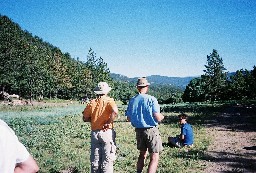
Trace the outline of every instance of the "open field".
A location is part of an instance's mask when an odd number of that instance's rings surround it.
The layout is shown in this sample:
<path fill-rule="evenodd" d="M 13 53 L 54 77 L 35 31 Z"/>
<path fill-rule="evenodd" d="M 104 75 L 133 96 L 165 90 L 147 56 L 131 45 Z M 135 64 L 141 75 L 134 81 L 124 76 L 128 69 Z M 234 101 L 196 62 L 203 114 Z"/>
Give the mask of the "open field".
<path fill-rule="evenodd" d="M 87 173 L 90 169 L 89 155 L 90 155 L 90 124 L 82 122 L 81 113 L 85 105 L 73 104 L 66 105 L 53 106 L 41 106 L 33 108 L 20 107 L 8 109 L 5 107 L 1 107 L 0 118 L 5 120 L 15 131 L 19 138 L 26 146 L 38 162 L 42 173 L 56 173 L 69 168 L 74 168 L 76 172 Z M 229 109 L 225 106 L 219 105 L 166 105 L 161 107 L 165 116 L 165 121 L 159 126 L 164 144 L 164 150 L 161 154 L 158 172 L 169 173 L 198 172 L 215 172 L 214 167 L 228 168 L 225 170 L 242 171 L 256 171 L 256 169 L 253 164 L 255 157 L 250 157 L 251 161 L 249 165 L 245 165 L 241 168 L 232 167 L 232 164 L 228 167 L 224 160 L 217 162 L 219 153 L 216 150 L 216 134 L 221 131 L 216 130 L 217 127 L 224 127 L 220 125 L 226 122 L 225 127 L 228 128 L 229 122 L 220 115 L 235 115 L 235 111 L 239 111 L 244 114 L 248 115 L 246 119 L 251 119 L 249 123 L 255 123 L 255 113 L 255 107 L 243 110 Z M 115 128 L 117 133 L 117 137 L 116 141 L 118 149 L 117 159 L 114 166 L 115 172 L 136 172 L 136 162 L 138 154 L 136 147 L 135 135 L 134 128 L 126 120 L 124 116 L 124 106 L 119 106 L 120 113 L 118 118 L 115 123 Z M 167 141 L 168 136 L 172 136 L 179 133 L 179 127 L 176 120 L 176 116 L 182 111 L 188 113 L 191 117 L 190 121 L 193 126 L 195 135 L 195 147 L 188 151 L 183 149 L 172 148 L 168 146 Z M 253 141 L 249 141 L 253 136 L 250 137 L 245 147 L 250 147 Z M 231 147 L 227 144 L 218 149 L 224 150 L 224 147 Z M 255 133 L 255 126 L 254 129 L 246 132 L 251 133 Z M 250 150 L 252 156 L 255 155 L 255 150 Z M 243 127 L 242 125 L 238 126 L 232 125 L 233 128 Z M 232 132 L 238 132 L 236 129 Z M 239 144 L 241 148 L 244 145 Z"/>

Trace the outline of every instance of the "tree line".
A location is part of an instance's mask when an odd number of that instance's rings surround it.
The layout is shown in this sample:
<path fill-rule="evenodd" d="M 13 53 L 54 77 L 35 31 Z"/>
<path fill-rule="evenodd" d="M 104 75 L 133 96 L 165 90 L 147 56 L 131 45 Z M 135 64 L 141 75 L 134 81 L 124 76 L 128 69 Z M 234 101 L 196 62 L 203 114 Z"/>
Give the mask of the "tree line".
<path fill-rule="evenodd" d="M 228 75 L 224 66 L 223 60 L 218 53 L 214 48 L 213 51 L 210 55 L 207 55 L 207 63 L 205 66 L 204 74 L 197 78 L 192 79 L 186 88 L 182 97 L 183 101 L 188 102 L 200 102 L 211 101 L 209 102 L 218 101 L 241 100 L 256 99 L 256 68 L 254 64 L 253 68 L 254 69 L 250 71 L 246 69 L 237 70 L 234 74 Z"/>
<path fill-rule="evenodd" d="M 23 98 L 32 100 L 35 99 L 52 98 L 67 99 L 79 99 L 87 97 L 91 98 L 95 96 L 93 90 L 99 81 L 107 81 L 113 89 L 109 95 L 125 103 L 136 93 L 135 83 L 113 80 L 110 76 L 110 71 L 102 57 L 97 57 L 95 52 L 90 48 L 88 51 L 86 62 L 80 61 L 79 58 L 73 59 L 69 53 L 63 53 L 59 48 L 28 32 L 21 29 L 21 27 L 6 16 L 0 15 L 0 91 L 19 95 Z M 213 53 L 207 57 L 207 62 L 205 74 L 198 78 L 191 80 L 184 91 L 178 88 L 168 85 L 151 85 L 149 93 L 153 95 L 163 104 L 185 102 L 212 101 L 221 100 L 244 99 L 256 99 L 255 75 L 256 71 L 254 66 L 252 71 L 244 70 L 238 70 L 232 77 L 228 76 L 225 70 L 222 59 L 218 54 L 217 50 L 213 50 Z"/>
<path fill-rule="evenodd" d="M 18 94 L 25 98 L 39 98 L 43 97 L 52 98 L 58 98 L 67 99 L 80 97 L 85 93 L 89 95 L 92 93 L 89 89 L 101 80 L 110 81 L 108 65 L 101 58 L 97 58 L 95 52 L 91 49 L 89 50 L 86 63 L 71 58 L 70 53 L 62 53 L 60 49 L 44 41 L 40 38 L 36 36 L 32 36 L 32 34 L 27 31 L 23 31 L 18 24 L 14 23 L 6 16 L 1 16 L 0 19 L 0 66 L 0 85 L 2 90 L 8 92 Z"/>
<path fill-rule="evenodd" d="M 7 17 L 0 15 L 0 87 L 2 92 L 14 93 L 20 95 L 22 98 L 29 99 L 57 98 L 62 99 L 80 99 L 86 97 L 90 98 L 95 96 L 93 90 L 99 81 L 105 81 L 109 83 L 113 89 L 110 93 L 111 96 L 126 103 L 136 92 L 135 83 L 116 81 L 110 77 L 110 71 L 102 57 L 97 57 L 95 52 L 91 49 L 89 49 L 86 62 L 80 61 L 79 58 L 73 59 L 69 53 L 63 53 L 59 48 L 54 46 L 38 37 L 33 35 L 27 31 L 23 31 L 20 26 Z M 161 86 L 159 87 L 154 87 L 150 92 L 155 94 L 164 101 L 168 99 L 170 94 L 179 90 L 169 87 Z"/>

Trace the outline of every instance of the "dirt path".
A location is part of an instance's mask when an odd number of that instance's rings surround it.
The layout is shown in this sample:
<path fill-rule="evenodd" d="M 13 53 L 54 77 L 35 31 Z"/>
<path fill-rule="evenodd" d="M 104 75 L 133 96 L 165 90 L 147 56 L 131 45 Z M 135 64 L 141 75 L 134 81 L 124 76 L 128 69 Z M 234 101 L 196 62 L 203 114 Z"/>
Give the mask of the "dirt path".
<path fill-rule="evenodd" d="M 256 106 L 234 106 L 227 109 L 216 117 L 214 121 L 211 121 L 208 125 L 207 132 L 214 140 L 206 153 L 207 167 L 205 170 L 206 173 L 216 173 L 223 172 L 221 173 L 242 172 L 256 172 L 256 110 Z"/>

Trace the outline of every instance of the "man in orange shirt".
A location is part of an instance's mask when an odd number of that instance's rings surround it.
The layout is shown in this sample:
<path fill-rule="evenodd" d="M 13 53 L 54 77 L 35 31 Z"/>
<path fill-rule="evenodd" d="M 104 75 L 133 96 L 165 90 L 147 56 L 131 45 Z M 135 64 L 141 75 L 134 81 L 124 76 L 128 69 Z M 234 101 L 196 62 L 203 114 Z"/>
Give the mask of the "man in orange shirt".
<path fill-rule="evenodd" d="M 87 105 L 83 112 L 83 121 L 91 123 L 91 154 L 90 158 L 91 164 L 91 173 L 96 173 L 100 172 L 105 173 L 113 173 L 113 163 L 116 157 L 115 132 L 113 128 L 113 122 L 118 113 L 118 109 L 116 104 L 113 98 L 108 97 L 107 95 L 112 88 L 105 82 L 99 82 L 97 86 L 94 91 L 97 95 L 97 98 L 90 101 Z"/>

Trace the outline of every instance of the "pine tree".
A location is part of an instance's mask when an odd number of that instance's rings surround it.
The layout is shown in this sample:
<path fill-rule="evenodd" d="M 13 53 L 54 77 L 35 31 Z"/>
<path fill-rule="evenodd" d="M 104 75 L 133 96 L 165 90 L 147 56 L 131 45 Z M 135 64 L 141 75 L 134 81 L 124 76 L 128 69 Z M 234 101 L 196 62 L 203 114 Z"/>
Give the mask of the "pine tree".
<path fill-rule="evenodd" d="M 222 59 L 219 55 L 217 51 L 218 50 L 213 49 L 213 52 L 209 55 L 207 55 L 207 65 L 205 65 L 206 70 L 204 70 L 205 74 L 202 77 L 205 83 L 206 99 L 212 101 L 221 100 L 223 96 L 226 84 L 227 74 L 228 73 L 224 72 L 226 70 L 223 64 L 223 60 Z"/>

